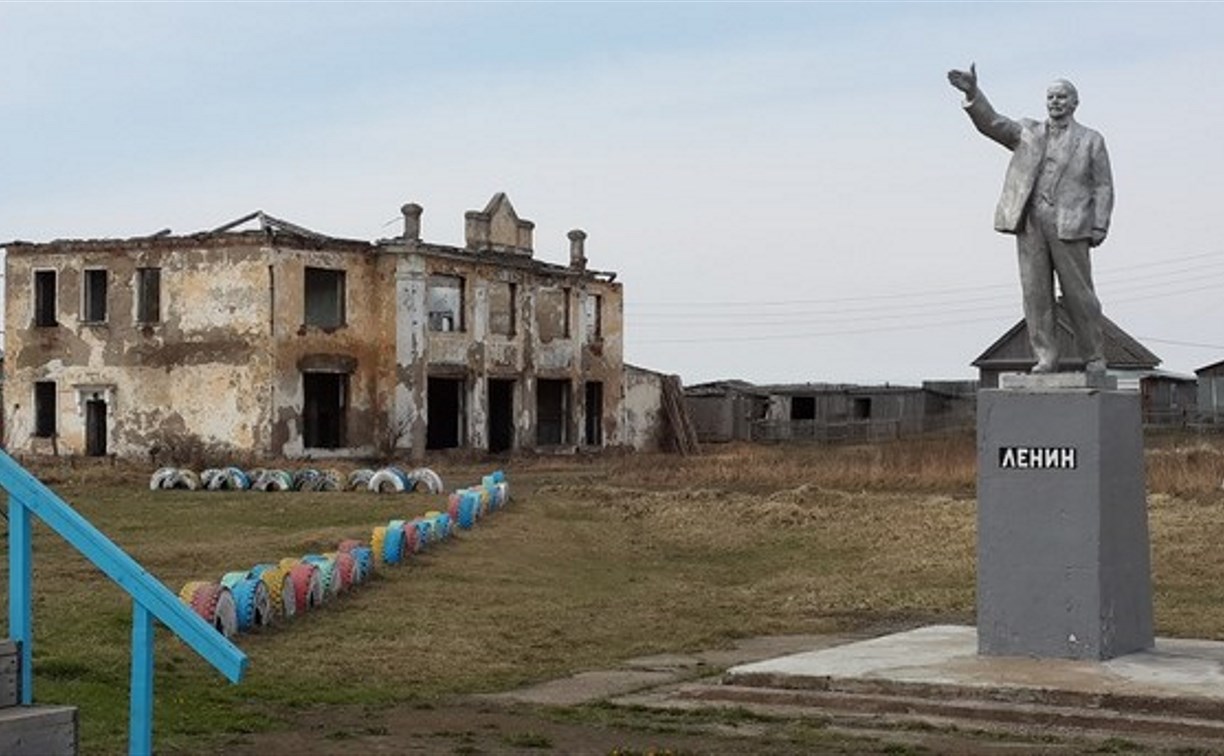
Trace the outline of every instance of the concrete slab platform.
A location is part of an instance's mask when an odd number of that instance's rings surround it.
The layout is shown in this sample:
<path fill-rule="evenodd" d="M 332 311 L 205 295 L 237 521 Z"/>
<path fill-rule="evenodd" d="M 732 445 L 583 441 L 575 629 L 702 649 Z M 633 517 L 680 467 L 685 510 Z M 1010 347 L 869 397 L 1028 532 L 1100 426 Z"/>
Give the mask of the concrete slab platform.
<path fill-rule="evenodd" d="M 560 679 L 546 681 L 520 689 L 477 697 L 484 700 L 552 706 L 572 706 L 711 674 L 736 664 L 776 657 L 847 642 L 848 638 L 816 635 L 783 635 L 740 639 L 731 648 L 699 651 L 689 654 L 662 654 L 633 658 L 620 663 L 619 668 L 584 672 Z"/>
<path fill-rule="evenodd" d="M 900 689 L 925 687 L 975 689 L 998 699 L 1020 698 L 1027 700 L 1091 698 L 1144 699 L 1156 704 L 1163 698 L 1174 709 L 1179 701 L 1194 709 L 1217 709 L 1224 714 L 1224 642 L 1158 638 L 1154 648 L 1101 662 L 1054 659 L 978 656 L 976 628 L 960 626 L 930 626 L 863 641 L 731 667 L 723 679 L 733 685 L 793 688 L 828 688 L 831 684 L 892 683 Z"/>

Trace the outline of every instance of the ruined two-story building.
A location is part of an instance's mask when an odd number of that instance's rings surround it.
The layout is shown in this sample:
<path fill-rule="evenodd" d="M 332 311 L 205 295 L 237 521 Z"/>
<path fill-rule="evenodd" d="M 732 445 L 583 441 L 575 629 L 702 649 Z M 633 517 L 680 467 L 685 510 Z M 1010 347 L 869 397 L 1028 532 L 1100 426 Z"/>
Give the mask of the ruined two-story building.
<path fill-rule="evenodd" d="M 583 231 L 570 231 L 568 264 L 551 264 L 534 258 L 532 222 L 520 219 L 506 196 L 497 193 L 484 210 L 466 213 L 464 248 L 421 241 L 421 207 L 404 205 L 404 234 L 374 243 L 329 237 L 258 212 L 206 233 L 6 245 L 6 444 L 12 452 L 144 456 L 180 442 L 263 456 L 419 455 L 430 449 L 464 448 L 494 451 L 591 447 L 626 443 L 630 435 L 623 426 L 622 291 L 613 274 L 588 269 Z"/>

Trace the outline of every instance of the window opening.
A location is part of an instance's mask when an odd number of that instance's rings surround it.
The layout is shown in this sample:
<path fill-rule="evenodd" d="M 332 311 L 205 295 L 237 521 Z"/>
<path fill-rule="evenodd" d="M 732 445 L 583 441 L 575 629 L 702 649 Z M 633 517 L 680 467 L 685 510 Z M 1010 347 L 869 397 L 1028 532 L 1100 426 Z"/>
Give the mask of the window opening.
<path fill-rule="evenodd" d="M 539 336 L 541 341 L 546 343 L 557 339 L 566 338 L 570 335 L 569 330 L 569 288 L 545 287 L 538 291 L 536 299 L 536 319 Z"/>
<path fill-rule="evenodd" d="M 587 340 L 594 340 L 599 339 L 602 335 L 602 296 L 597 294 L 590 294 L 585 297 L 584 302 L 584 307 L 585 311 L 584 316 L 586 336 Z"/>
<path fill-rule="evenodd" d="M 464 278 L 456 276 L 435 274 L 429 277 L 427 302 L 428 310 L 429 330 L 439 332 L 463 331 L 463 298 Z"/>
<path fill-rule="evenodd" d="M 815 397 L 805 396 L 796 396 L 791 398 L 791 420 L 814 420 L 816 416 L 816 406 Z"/>
<path fill-rule="evenodd" d="M 861 420 L 870 419 L 871 415 L 872 399 L 869 397 L 857 397 L 853 399 L 852 413 L 854 419 L 859 419 Z"/>
<path fill-rule="evenodd" d="M 107 317 L 107 285 L 108 275 L 105 269 L 86 269 L 84 273 L 84 284 L 83 321 L 94 323 L 106 322 Z"/>
<path fill-rule="evenodd" d="M 307 267 L 305 271 L 304 307 L 305 311 L 304 321 L 306 325 L 328 328 L 337 328 L 346 324 L 346 298 L 345 294 L 346 282 L 345 271 L 341 270 Z"/>
<path fill-rule="evenodd" d="M 137 323 L 156 323 L 161 321 L 160 301 L 161 281 L 161 269 L 153 267 L 137 268 L 136 292 L 137 296 Z"/>
<path fill-rule="evenodd" d="M 35 273 L 34 308 L 34 326 L 57 326 L 57 275 L 55 270 L 42 270 Z"/>
<path fill-rule="evenodd" d="M 491 334 L 513 337 L 516 332 L 516 284 L 504 282 L 492 282 L 489 287 L 489 330 Z"/>

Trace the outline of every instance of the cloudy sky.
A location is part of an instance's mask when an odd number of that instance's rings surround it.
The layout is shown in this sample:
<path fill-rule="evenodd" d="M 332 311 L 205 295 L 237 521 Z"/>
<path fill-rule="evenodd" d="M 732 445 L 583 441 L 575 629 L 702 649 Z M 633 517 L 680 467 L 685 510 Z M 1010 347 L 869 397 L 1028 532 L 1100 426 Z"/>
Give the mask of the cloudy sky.
<path fill-rule="evenodd" d="M 981 86 L 1001 113 L 1041 117 L 1045 87 L 1055 76 L 1072 78 L 1082 94 L 1078 119 L 1106 135 L 1118 197 L 1110 239 L 1093 256 L 1105 313 L 1164 359 L 1163 368 L 1183 373 L 1224 358 L 1224 246 L 1215 220 L 1224 210 L 1224 3 L 755 3 L 178 3 L 0 4 L 0 241 L 137 236 L 168 227 L 181 234 L 211 228 L 258 209 L 328 234 L 370 240 L 399 234 L 399 205 L 412 200 L 424 206 L 423 237 L 432 242 L 463 245 L 463 214 L 505 190 L 521 216 L 536 222 L 536 257 L 566 262 L 568 229 L 584 228 L 591 267 L 617 272 L 625 287 L 626 360 L 694 382 L 733 377 L 762 382 L 826 381 L 915 383 L 925 378 L 973 377 L 970 361 L 1021 317 L 1013 238 L 992 231 L 992 215 L 1009 153 L 974 132 L 944 74 L 976 60 Z"/>

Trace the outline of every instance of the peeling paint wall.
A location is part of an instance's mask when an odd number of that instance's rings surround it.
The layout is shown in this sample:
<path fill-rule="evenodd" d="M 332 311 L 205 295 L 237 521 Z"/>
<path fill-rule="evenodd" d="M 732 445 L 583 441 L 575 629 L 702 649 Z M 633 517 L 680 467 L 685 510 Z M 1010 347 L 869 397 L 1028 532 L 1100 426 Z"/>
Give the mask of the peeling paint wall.
<path fill-rule="evenodd" d="M 83 454 L 99 443 L 97 406 L 104 402 L 104 453 L 128 457 L 147 456 L 188 440 L 213 450 L 276 456 L 370 455 L 394 449 L 420 458 L 430 438 L 430 378 L 439 380 L 437 397 L 455 393 L 459 445 L 482 450 L 509 442 L 509 448 L 536 448 L 540 380 L 561 381 L 566 388 L 563 447 L 585 443 L 584 428 L 598 428 L 596 446 L 634 443 L 623 418 L 622 289 L 610 274 L 587 271 L 580 248 L 568 267 L 533 260 L 530 222 L 518 219 L 504 195 L 497 195 L 484 212 L 468 217 L 478 235 L 466 249 L 427 244 L 409 236 L 373 244 L 270 230 L 113 240 L 64 241 L 8 245 L 5 314 L 8 359 L 4 414 L 8 448 L 17 452 Z M 55 272 L 55 324 L 35 325 L 35 271 Z M 40 435 L 34 397 L 37 382 L 55 382 L 54 434 Z M 105 271 L 106 318 L 84 321 L 83 282 L 91 279 L 95 304 L 101 279 L 86 270 Z M 149 321 L 140 282 L 152 280 L 141 269 L 157 269 L 159 315 Z M 431 284 L 451 286 L 452 293 L 431 292 Z M 441 317 L 430 309 L 455 309 Z"/>
<path fill-rule="evenodd" d="M 466 430 L 465 447 L 489 449 L 491 413 L 488 380 L 513 380 L 512 403 L 514 448 L 536 448 L 538 378 L 569 381 L 566 446 L 582 438 L 585 383 L 592 381 L 602 383 L 601 424 L 604 444 L 620 444 L 622 385 L 622 286 L 587 273 L 500 254 L 422 244 L 414 240 L 383 242 L 382 251 L 397 261 L 397 337 L 396 414 L 416 420 L 412 449 L 424 449 L 428 416 L 427 384 L 430 376 L 464 380 L 463 426 Z M 440 299 L 429 296 L 428 286 L 439 277 L 462 280 L 462 314 L 454 330 L 441 330 L 428 308 Z M 583 319 L 586 296 L 598 297 L 600 332 L 588 332 Z"/>
<path fill-rule="evenodd" d="M 261 233 L 179 238 L 16 245 L 8 249 L 6 318 L 10 364 L 6 416 L 10 419 L 9 448 L 21 452 L 86 453 L 84 401 L 98 393 L 106 398 L 106 453 L 129 457 L 147 455 L 177 444 L 195 442 L 207 447 L 276 455 L 305 454 L 301 433 L 302 394 L 301 361 L 320 356 L 342 356 L 355 366 L 349 385 L 346 449 L 369 452 L 376 444 L 381 341 L 391 329 L 380 321 L 374 260 L 359 247 L 330 250 L 299 250 L 277 244 Z M 307 266 L 344 270 L 348 285 L 347 324 L 333 330 L 304 325 L 304 271 Z M 106 269 L 109 283 L 106 320 L 99 323 L 82 321 L 80 286 L 83 269 Z M 33 271 L 54 270 L 57 275 L 57 326 L 33 327 Z M 53 380 L 57 387 L 56 438 L 34 438 L 33 383 Z M 160 316 L 156 322 L 138 322 L 137 268 L 160 268 Z"/>

